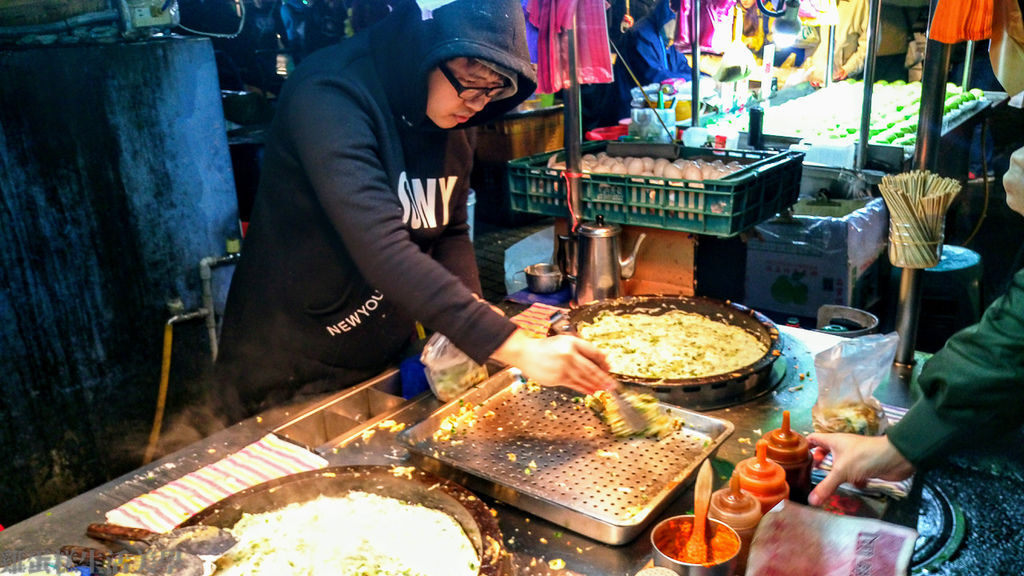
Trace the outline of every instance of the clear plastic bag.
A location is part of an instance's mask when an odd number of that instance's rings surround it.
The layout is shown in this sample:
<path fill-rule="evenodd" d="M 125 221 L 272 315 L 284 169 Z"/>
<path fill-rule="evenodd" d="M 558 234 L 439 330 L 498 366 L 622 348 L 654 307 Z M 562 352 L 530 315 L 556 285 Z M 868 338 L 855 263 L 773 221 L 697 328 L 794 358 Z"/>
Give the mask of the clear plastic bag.
<path fill-rule="evenodd" d="M 486 379 L 488 375 L 486 368 L 476 363 L 450 342 L 448 338 L 439 333 L 435 333 L 426 344 L 420 358 L 425 368 L 425 375 L 432 391 L 440 400 L 447 402 L 453 399 L 474 385 Z"/>
<path fill-rule="evenodd" d="M 899 339 L 897 332 L 884 335 L 874 334 L 851 339 L 845 339 L 838 344 L 817 354 L 814 359 L 819 391 L 818 399 L 812 410 L 814 429 L 819 432 L 844 432 L 865 435 L 878 435 L 885 431 L 886 419 L 880 402 L 872 396 L 875 389 L 890 373 Z"/>

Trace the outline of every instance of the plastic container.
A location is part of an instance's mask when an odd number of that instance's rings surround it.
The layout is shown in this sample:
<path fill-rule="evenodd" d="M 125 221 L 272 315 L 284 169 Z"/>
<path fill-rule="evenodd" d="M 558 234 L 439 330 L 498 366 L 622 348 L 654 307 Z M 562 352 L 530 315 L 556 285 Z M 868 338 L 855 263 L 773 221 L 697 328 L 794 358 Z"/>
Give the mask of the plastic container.
<path fill-rule="evenodd" d="M 734 473 L 739 476 L 741 488 L 755 497 L 761 504 L 761 510 L 762 514 L 766 513 L 779 502 L 789 497 L 789 487 L 786 481 L 785 470 L 778 464 L 768 459 L 767 454 L 768 444 L 760 439 L 757 444 L 757 456 L 745 459 L 737 464 Z"/>
<path fill-rule="evenodd" d="M 449 402 L 488 377 L 487 368 L 476 363 L 455 346 L 448 338 L 436 332 L 428 341 L 420 357 L 429 386 L 437 398 L 444 402 Z"/>
<path fill-rule="evenodd" d="M 595 128 L 585 133 L 585 139 L 588 141 L 617 140 L 624 136 L 628 135 L 628 125 L 615 125 L 617 126 L 601 127 Z"/>
<path fill-rule="evenodd" d="M 725 237 L 731 237 L 767 220 L 797 202 L 803 167 L 801 153 L 745 150 L 720 150 L 680 147 L 669 144 L 606 142 L 588 142 L 583 145 L 582 152 L 595 154 L 603 150 L 614 156 L 653 156 L 652 147 L 670 150 L 675 157 L 686 159 L 720 160 L 726 164 L 735 161 L 743 165 L 740 170 L 716 180 L 692 180 L 598 173 L 585 173 L 580 181 L 584 220 L 594 220 L 598 214 L 604 215 L 605 222 Z M 557 151 L 508 162 L 509 203 L 513 211 L 561 217 L 569 215 L 563 170 L 548 167 L 548 160 L 554 154 L 565 154 Z"/>
<path fill-rule="evenodd" d="M 674 109 L 658 109 L 646 108 L 632 108 L 628 128 L 628 135 L 643 141 L 669 143 L 673 142 L 676 138 L 676 121 Z"/>
<path fill-rule="evenodd" d="M 807 504 L 807 497 L 811 489 L 811 473 L 813 462 L 809 443 L 803 435 L 790 429 L 790 411 L 783 411 L 782 427 L 768 432 L 762 436 L 762 440 L 767 444 L 767 457 L 781 466 L 785 470 L 786 480 L 790 490 L 789 499 L 803 504 Z"/>
<path fill-rule="evenodd" d="M 709 508 L 709 517 L 722 522 L 732 528 L 740 538 L 740 550 L 736 560 L 735 574 L 740 574 L 744 573 L 750 546 L 754 533 L 762 516 L 760 501 L 752 495 L 741 490 L 739 476 L 734 473 L 730 479 L 729 485 L 712 493 Z"/>
<path fill-rule="evenodd" d="M 889 258 L 892 265 L 901 268 L 919 269 L 930 268 L 938 265 L 941 259 L 944 237 L 944 223 L 936 235 L 930 235 L 918 227 L 902 222 L 897 222 L 890 219 L 889 236 Z"/>

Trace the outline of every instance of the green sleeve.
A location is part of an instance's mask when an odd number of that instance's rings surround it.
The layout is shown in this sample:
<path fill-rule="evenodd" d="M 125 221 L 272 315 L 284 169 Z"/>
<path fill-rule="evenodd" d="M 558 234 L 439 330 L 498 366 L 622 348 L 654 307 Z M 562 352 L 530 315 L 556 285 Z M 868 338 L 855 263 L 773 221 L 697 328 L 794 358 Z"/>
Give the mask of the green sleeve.
<path fill-rule="evenodd" d="M 1024 423 L 1024 311 L 1024 269 L 1016 273 L 1006 293 L 987 309 L 980 322 L 955 334 L 923 367 L 918 382 L 922 395 L 900 422 L 889 428 L 888 435 L 891 442 L 908 460 L 918 466 L 937 464 L 951 450 L 971 444 L 974 439 L 995 433 L 1006 432 Z"/>

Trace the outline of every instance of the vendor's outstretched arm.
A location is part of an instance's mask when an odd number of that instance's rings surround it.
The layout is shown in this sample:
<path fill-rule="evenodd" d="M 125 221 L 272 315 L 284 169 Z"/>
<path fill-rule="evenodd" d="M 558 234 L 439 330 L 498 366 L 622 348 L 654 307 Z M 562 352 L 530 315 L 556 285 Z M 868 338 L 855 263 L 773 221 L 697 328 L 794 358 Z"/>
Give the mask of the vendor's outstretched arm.
<path fill-rule="evenodd" d="M 614 387 L 616 382 L 607 372 L 609 367 L 603 352 L 589 342 L 572 336 L 562 335 L 539 339 L 531 337 L 521 330 L 517 330 L 491 355 L 497 360 L 520 369 L 526 377 L 546 386 L 567 386 L 585 394 L 591 394 L 597 391 Z"/>

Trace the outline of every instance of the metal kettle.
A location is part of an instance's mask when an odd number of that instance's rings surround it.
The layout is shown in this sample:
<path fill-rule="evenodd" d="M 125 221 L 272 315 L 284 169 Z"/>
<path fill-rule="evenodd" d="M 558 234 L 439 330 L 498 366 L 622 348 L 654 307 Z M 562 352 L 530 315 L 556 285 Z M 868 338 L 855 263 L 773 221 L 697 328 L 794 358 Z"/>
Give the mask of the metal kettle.
<path fill-rule="evenodd" d="M 636 256 L 647 235 L 643 232 L 635 241 L 631 254 L 626 259 L 620 259 L 620 248 L 621 227 L 616 224 L 605 224 L 603 216 L 598 215 L 595 223 L 582 223 L 578 228 L 578 249 L 576 291 L 576 304 L 583 304 L 621 296 L 622 280 L 631 278 L 635 271 Z"/>

